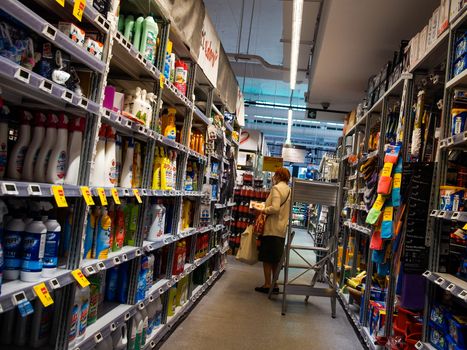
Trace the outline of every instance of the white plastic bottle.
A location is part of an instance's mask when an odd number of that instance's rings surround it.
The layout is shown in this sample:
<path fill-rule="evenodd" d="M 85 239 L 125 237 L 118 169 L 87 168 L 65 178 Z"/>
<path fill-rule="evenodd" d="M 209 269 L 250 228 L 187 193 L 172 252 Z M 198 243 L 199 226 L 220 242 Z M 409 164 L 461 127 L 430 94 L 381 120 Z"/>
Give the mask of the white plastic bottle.
<path fill-rule="evenodd" d="M 23 110 L 21 118 L 21 124 L 19 132 L 19 136 L 9 156 L 8 166 L 7 171 L 7 176 L 11 179 L 16 180 L 20 180 L 22 175 L 25 157 L 31 138 L 31 126 L 32 114 Z"/>
<path fill-rule="evenodd" d="M 4 105 L 4 101 L 0 97 L 0 179 L 3 179 L 6 171 L 8 155 L 8 134 L 9 126 L 8 124 L 10 111 L 8 107 Z"/>
<path fill-rule="evenodd" d="M 117 184 L 117 180 L 116 157 L 116 150 L 115 129 L 109 126 L 107 128 L 106 135 L 105 158 L 105 187 L 115 187 Z"/>
<path fill-rule="evenodd" d="M 150 241 L 159 241 L 164 234 L 165 226 L 165 220 L 166 210 L 164 206 L 160 203 L 156 203 L 151 206 L 152 222 L 149 230 L 148 239 Z"/>
<path fill-rule="evenodd" d="M 13 212 L 14 218 L 8 222 L 3 238 L 3 245 L 5 262 L 4 277 L 7 280 L 15 280 L 19 278 L 21 265 L 22 250 L 21 252 L 22 241 L 26 225 L 20 217 L 19 209 L 18 208 Z"/>
<path fill-rule="evenodd" d="M 64 182 L 65 177 L 67 168 L 68 156 L 68 117 L 62 113 L 59 117 L 59 121 L 57 127 L 58 128 L 57 135 L 57 139 L 54 147 L 51 152 L 49 160 L 47 166 L 46 178 L 46 182 L 59 184 Z"/>
<path fill-rule="evenodd" d="M 34 168 L 34 173 L 35 181 L 41 182 L 45 182 L 45 178 L 47 166 L 51 151 L 55 144 L 57 137 L 57 131 L 58 117 L 55 113 L 48 114 L 45 136 L 37 157 Z"/>
<path fill-rule="evenodd" d="M 40 279 L 43 267 L 43 260 L 45 248 L 47 229 L 41 219 L 40 215 L 36 215 L 33 221 L 26 226 L 22 242 L 22 257 L 20 277 L 22 281 L 29 282 L 34 282 Z"/>
<path fill-rule="evenodd" d="M 127 348 L 128 343 L 127 332 L 127 325 L 126 323 L 122 323 L 112 334 L 112 336 L 113 350 L 126 350 Z"/>
<path fill-rule="evenodd" d="M 76 185 L 78 184 L 79 171 L 81 150 L 82 146 L 82 142 L 83 134 L 85 127 L 85 118 L 76 118 L 73 123 L 70 124 L 69 130 L 71 134 L 68 147 L 68 154 L 69 158 L 68 167 L 66 174 L 65 180 L 65 184 Z"/>
<path fill-rule="evenodd" d="M 45 114 L 38 111 L 35 116 L 33 133 L 32 138 L 26 153 L 23 168 L 22 179 L 26 181 L 34 181 L 34 166 L 38 156 L 39 151 L 44 139 L 45 133 L 45 125 L 47 118 Z"/>
<path fill-rule="evenodd" d="M 148 314 L 146 308 L 143 308 L 140 310 L 143 318 L 143 328 L 141 334 L 141 342 L 140 349 L 143 349 L 146 343 L 147 338 L 148 320 Z"/>
<path fill-rule="evenodd" d="M 99 139 L 96 146 L 96 152 L 94 160 L 94 165 L 90 183 L 93 186 L 100 186 L 105 187 L 105 142 L 106 130 L 107 126 L 105 124 L 101 124 L 99 131 Z"/>
<path fill-rule="evenodd" d="M 137 310 L 137 311 L 134 316 L 132 322 L 132 327 L 130 341 L 128 349 L 130 350 L 134 350 L 142 348 L 141 347 L 141 341 L 144 324 L 143 313 L 142 315 L 141 310 Z"/>
<path fill-rule="evenodd" d="M 135 93 L 135 97 L 132 103 L 131 113 L 134 117 L 138 119 L 143 120 L 143 116 L 146 110 L 145 105 L 146 94 L 147 94 L 146 90 L 144 88 L 143 90 L 139 87 L 137 87 Z"/>
<path fill-rule="evenodd" d="M 146 291 L 150 289 L 152 286 L 154 282 L 154 276 L 153 274 L 154 270 L 155 258 L 153 254 L 149 253 L 148 256 L 148 268 L 146 276 Z"/>
<path fill-rule="evenodd" d="M 48 220 L 45 223 L 47 230 L 45 248 L 43 262 L 43 268 L 42 275 L 45 277 L 50 277 L 56 271 L 58 263 L 58 254 L 60 241 L 61 227 L 57 220 L 53 217 L 49 216 Z"/>
<path fill-rule="evenodd" d="M 148 320 L 147 337 L 151 337 L 150 336 L 155 328 L 155 320 L 157 308 L 157 305 L 156 300 L 155 300 L 151 302 L 146 306 L 146 310 L 148 315 Z"/>
<path fill-rule="evenodd" d="M 122 169 L 121 182 L 121 187 L 127 188 L 131 188 L 132 180 L 133 166 L 134 146 L 134 142 L 133 138 L 129 138 L 127 144 L 126 151 L 124 157 L 124 161 Z"/>
<path fill-rule="evenodd" d="M 81 340 L 84 336 L 86 331 L 87 325 L 87 320 L 89 311 L 90 301 L 90 289 L 88 285 L 87 287 L 81 288 L 80 289 L 80 304 L 79 321 L 78 330 L 77 341 Z"/>

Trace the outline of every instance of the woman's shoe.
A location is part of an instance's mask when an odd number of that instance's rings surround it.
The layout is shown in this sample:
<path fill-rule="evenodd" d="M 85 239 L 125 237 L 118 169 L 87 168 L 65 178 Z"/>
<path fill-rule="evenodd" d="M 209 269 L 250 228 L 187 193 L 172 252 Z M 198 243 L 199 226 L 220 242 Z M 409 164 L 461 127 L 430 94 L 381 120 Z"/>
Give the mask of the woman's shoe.
<path fill-rule="evenodd" d="M 262 293 L 268 294 L 267 293 L 269 292 L 269 288 L 265 287 L 261 286 L 263 287 L 255 287 L 255 291 Z"/>
<path fill-rule="evenodd" d="M 272 291 L 273 294 L 279 294 L 279 288 L 278 287 L 274 287 Z"/>

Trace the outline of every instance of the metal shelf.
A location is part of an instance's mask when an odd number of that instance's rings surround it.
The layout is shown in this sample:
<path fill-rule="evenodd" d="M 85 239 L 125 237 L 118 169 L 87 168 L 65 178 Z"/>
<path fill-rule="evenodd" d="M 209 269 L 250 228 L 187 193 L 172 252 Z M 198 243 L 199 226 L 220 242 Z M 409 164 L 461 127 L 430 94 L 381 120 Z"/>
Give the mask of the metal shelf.
<path fill-rule="evenodd" d="M 451 89 L 457 87 L 465 87 L 467 84 L 467 70 L 464 70 L 459 74 L 450 79 L 446 84 L 446 88 L 449 89 Z"/>
<path fill-rule="evenodd" d="M 449 292 L 453 295 L 458 298 L 462 301 L 467 304 L 467 282 L 457 277 L 450 274 L 437 272 L 432 272 L 428 270 L 423 273 L 423 276 L 443 289 Z"/>
<path fill-rule="evenodd" d="M 188 148 L 188 152 L 187 150 L 189 156 L 197 159 L 201 161 L 202 162 L 206 163 L 207 161 L 207 156 L 201 154 L 193 150 Z"/>
<path fill-rule="evenodd" d="M 86 276 L 92 275 L 100 271 L 109 269 L 142 255 L 143 250 L 139 247 L 129 246 L 124 246 L 120 251 L 112 252 L 108 253 L 108 258 L 104 259 L 84 259 L 81 264 L 80 268 Z"/>
<path fill-rule="evenodd" d="M 10 100 L 25 107 L 30 106 L 29 99 L 34 100 L 33 106 L 37 107 L 37 102 L 43 103 L 49 106 L 54 110 L 59 110 L 69 112 L 75 114 L 82 115 L 86 112 L 97 114 L 99 113 L 99 104 L 77 95 L 63 86 L 57 84 L 13 62 L 0 55 L 0 86 L 2 89 L 2 93 L 6 100 Z M 25 99 L 21 97 L 28 97 Z"/>
<path fill-rule="evenodd" d="M 349 227 L 349 228 L 364 234 L 369 236 L 370 234 L 371 236 L 372 231 L 371 229 L 357 224 L 355 223 L 350 222 L 350 220 L 346 220 L 344 223 L 345 226 Z"/>
<path fill-rule="evenodd" d="M 144 125 L 133 121 L 124 116 L 117 112 L 109 110 L 109 109 L 102 107 L 101 112 L 102 117 L 104 122 L 109 124 L 117 129 L 118 131 L 128 135 L 134 136 L 139 139 L 146 141 L 150 138 L 155 139 L 155 133 Z"/>
<path fill-rule="evenodd" d="M 429 343 L 424 343 L 420 341 L 414 345 L 417 350 L 437 350 L 436 348 Z"/>
<path fill-rule="evenodd" d="M 430 214 L 431 217 L 434 217 L 440 219 L 456 221 L 463 222 L 467 222 L 467 212 L 458 212 L 439 210 L 433 210 Z"/>
<path fill-rule="evenodd" d="M 36 33 L 50 41 L 59 48 L 70 54 L 74 59 L 87 66 L 92 70 L 101 74 L 105 72 L 106 64 L 101 60 L 100 60 L 72 41 L 69 37 L 35 13 L 25 5 L 16 0 L 2 0 L 2 10 L 3 10 Z"/>
<path fill-rule="evenodd" d="M 33 287 L 43 282 L 45 283 L 48 290 L 50 291 L 72 283 L 74 280 L 69 270 L 59 268 L 49 277 L 43 277 L 35 282 L 26 282 L 19 280 L 8 281 L 4 280 L 2 284 L 2 289 L 0 299 L 0 313 L 8 311 L 14 308 L 20 300 L 34 300 L 36 297 Z"/>
<path fill-rule="evenodd" d="M 463 131 L 462 133 L 449 137 L 440 141 L 440 148 L 443 149 L 450 149 L 463 148 L 465 149 L 467 145 L 467 131 Z M 465 71 L 466 75 L 466 83 L 467 81 L 467 70 Z"/>
<path fill-rule="evenodd" d="M 210 120 L 199 108 L 195 106 L 194 110 L 194 114 L 198 119 L 199 120 L 203 122 L 204 124 L 208 125 L 210 124 Z"/>
<path fill-rule="evenodd" d="M 410 69 L 410 72 L 413 72 L 417 70 L 428 70 L 438 65 L 443 61 L 446 56 L 448 46 L 449 30 L 445 30 L 437 39 L 436 41 L 432 43 L 425 53 L 425 55 L 418 60 Z M 442 59 L 440 60 L 440 56 Z"/>
<path fill-rule="evenodd" d="M 32 182 L 14 181 L 10 181 L 6 180 L 4 181 L 0 181 L 0 196 L 32 197 L 53 197 L 52 188 L 53 184 L 37 183 Z M 62 185 L 65 193 L 65 197 L 78 197 L 82 196 L 81 191 L 79 186 L 67 185 Z"/>

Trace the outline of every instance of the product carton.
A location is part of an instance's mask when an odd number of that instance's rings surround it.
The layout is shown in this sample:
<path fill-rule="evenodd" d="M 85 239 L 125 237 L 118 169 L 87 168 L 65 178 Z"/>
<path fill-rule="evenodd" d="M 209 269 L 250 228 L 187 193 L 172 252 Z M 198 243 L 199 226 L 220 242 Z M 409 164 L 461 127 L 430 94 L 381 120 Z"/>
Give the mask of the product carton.
<path fill-rule="evenodd" d="M 84 46 L 85 38 L 85 31 L 81 29 L 72 23 L 66 22 L 59 22 L 58 25 L 58 29 L 70 38 L 81 47 Z"/>
<path fill-rule="evenodd" d="M 431 46 L 436 40 L 438 36 L 439 17 L 440 11 L 440 7 L 439 7 L 434 10 L 432 17 L 430 18 L 429 25 L 427 41 L 427 49 L 428 51 Z"/>
<path fill-rule="evenodd" d="M 85 41 L 84 44 L 85 49 L 94 56 L 101 60 L 102 58 L 103 48 L 103 44 L 88 37 Z"/>
<path fill-rule="evenodd" d="M 428 26 L 425 26 L 421 32 L 420 33 L 419 40 L 418 59 L 421 59 L 425 55 L 427 48 L 427 40 L 428 30 Z"/>
<path fill-rule="evenodd" d="M 438 31 L 438 35 L 441 35 L 449 26 L 449 22 L 450 4 L 450 0 L 441 0 L 440 8 L 439 23 Z"/>
<path fill-rule="evenodd" d="M 462 9 L 465 3 L 465 1 L 463 0 L 451 0 L 450 9 L 450 14 L 449 14 L 451 21 L 455 18 Z"/>

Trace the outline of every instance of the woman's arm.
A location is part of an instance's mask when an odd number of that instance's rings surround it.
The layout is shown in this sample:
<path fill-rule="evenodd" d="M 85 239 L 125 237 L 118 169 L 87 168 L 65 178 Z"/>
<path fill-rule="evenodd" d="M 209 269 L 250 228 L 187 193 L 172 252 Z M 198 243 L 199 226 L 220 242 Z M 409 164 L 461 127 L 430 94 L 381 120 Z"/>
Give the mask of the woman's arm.
<path fill-rule="evenodd" d="M 280 193 L 279 189 L 275 186 L 273 186 L 270 194 L 272 201 L 271 200 L 271 205 L 265 208 L 264 208 L 263 212 L 268 215 L 272 214 L 276 214 L 279 213 L 280 209 L 281 200 Z"/>

